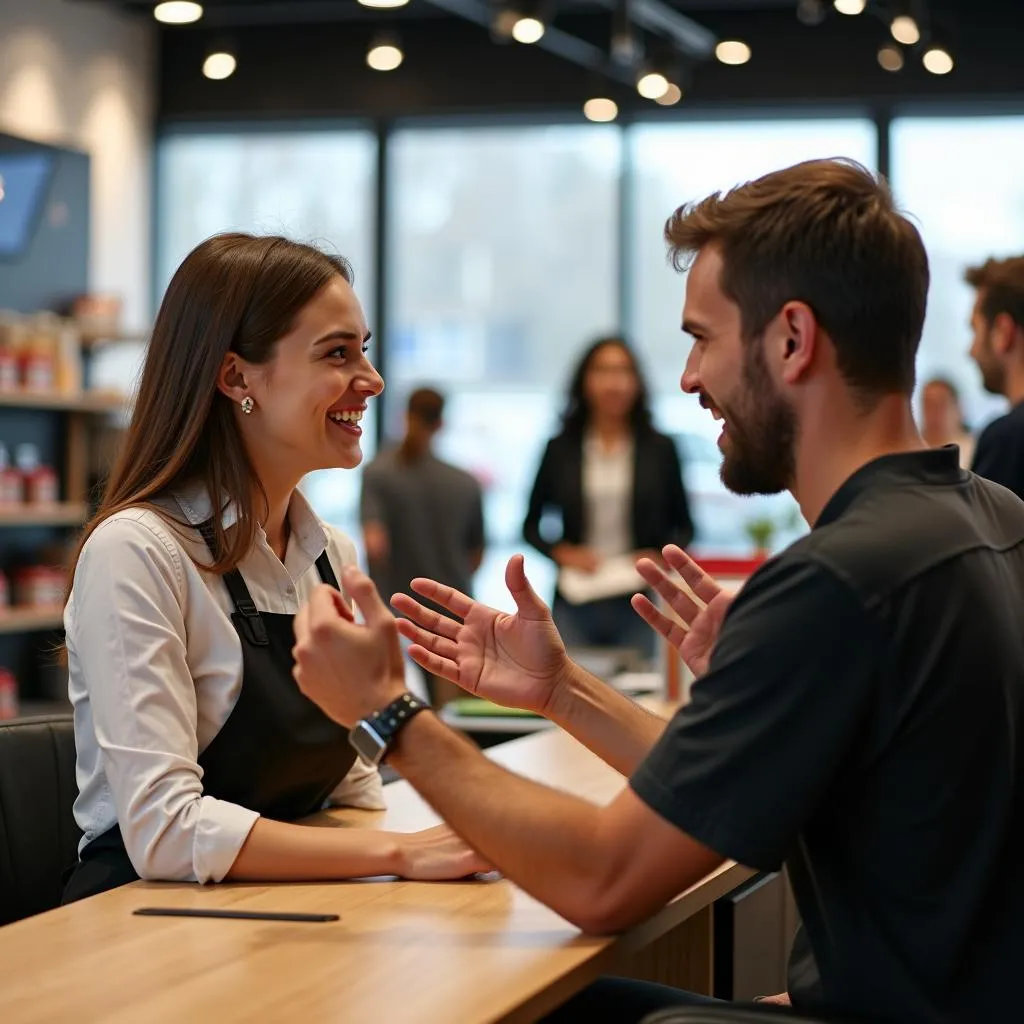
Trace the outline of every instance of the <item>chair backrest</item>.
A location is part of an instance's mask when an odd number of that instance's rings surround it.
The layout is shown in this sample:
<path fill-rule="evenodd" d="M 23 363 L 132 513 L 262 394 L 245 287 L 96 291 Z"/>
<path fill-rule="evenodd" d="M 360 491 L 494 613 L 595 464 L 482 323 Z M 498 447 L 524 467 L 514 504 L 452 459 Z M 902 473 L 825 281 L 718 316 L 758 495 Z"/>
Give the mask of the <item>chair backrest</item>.
<path fill-rule="evenodd" d="M 787 1009 L 770 1004 L 761 1005 L 741 1004 L 710 1005 L 704 1006 L 683 1007 L 659 1011 L 644 1018 L 642 1024 L 770 1024 L 774 1022 L 793 1024 L 858 1024 L 843 1017 L 797 1015 Z"/>
<path fill-rule="evenodd" d="M 75 862 L 80 834 L 73 817 L 73 804 L 77 794 L 75 771 L 76 755 L 72 715 L 56 715 L 0 723 L 0 926 L 57 907 L 61 900 L 64 871 Z"/>

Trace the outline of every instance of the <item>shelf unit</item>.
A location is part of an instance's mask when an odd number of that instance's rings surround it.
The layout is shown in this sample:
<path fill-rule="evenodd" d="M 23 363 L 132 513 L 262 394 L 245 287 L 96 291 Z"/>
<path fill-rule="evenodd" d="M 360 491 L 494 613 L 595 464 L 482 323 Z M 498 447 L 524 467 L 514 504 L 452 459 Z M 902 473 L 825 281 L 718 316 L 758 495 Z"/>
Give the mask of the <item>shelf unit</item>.
<path fill-rule="evenodd" d="M 60 501 L 52 503 L 0 506 L 0 534 L 4 551 L 5 566 L 22 564 L 42 549 L 44 564 L 56 565 L 69 534 L 84 525 L 90 514 L 90 476 L 102 475 L 104 459 L 96 446 L 105 428 L 122 428 L 129 403 L 123 395 L 102 391 L 87 391 L 75 393 L 21 391 L 0 393 L 1 440 L 7 441 L 8 429 L 18 438 L 44 428 L 58 448 L 48 453 L 60 475 Z M 61 691 L 55 641 L 63 627 L 63 608 L 14 606 L 0 609 L 0 640 L 3 646 L 3 661 L 19 678 L 20 714 L 28 714 L 31 707 L 52 710 L 68 707 L 52 700 Z M 50 425 L 42 428 L 41 415 Z"/>
<path fill-rule="evenodd" d="M 60 607 L 48 608 L 23 608 L 11 607 L 0 611 L 0 635 L 7 635 L 60 629 L 63 624 L 63 611 Z"/>
<path fill-rule="evenodd" d="M 127 401 L 123 396 L 106 392 L 85 392 L 74 394 L 66 394 L 58 392 L 42 392 L 18 391 L 16 392 L 0 392 L 0 408 L 12 408 L 60 411 L 90 414 L 115 414 L 127 410 Z"/>
<path fill-rule="evenodd" d="M 84 502 L 59 502 L 51 504 L 26 504 L 18 506 L 0 506 L 0 527 L 37 526 L 79 526 L 85 523 L 88 513 L 88 505 Z"/>

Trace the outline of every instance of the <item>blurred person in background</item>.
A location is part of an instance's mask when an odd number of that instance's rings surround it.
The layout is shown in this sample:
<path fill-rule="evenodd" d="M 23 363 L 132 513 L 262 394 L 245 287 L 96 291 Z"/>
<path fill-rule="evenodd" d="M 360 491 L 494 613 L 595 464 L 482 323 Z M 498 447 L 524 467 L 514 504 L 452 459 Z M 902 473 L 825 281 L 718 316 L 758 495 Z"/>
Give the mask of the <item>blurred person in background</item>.
<path fill-rule="evenodd" d="M 555 562 L 560 572 L 553 604 L 554 620 L 567 646 L 634 648 L 649 657 L 654 651 L 654 635 L 632 610 L 630 599 L 640 581 L 624 571 L 600 584 L 598 572 L 612 561 L 633 563 L 640 554 L 656 555 L 667 542 L 687 546 L 694 533 L 678 452 L 672 439 L 656 431 L 652 425 L 648 391 L 633 351 L 622 337 L 598 338 L 583 354 L 572 375 L 559 434 L 548 442 L 535 480 L 524 525 L 525 541 Z M 551 541 L 541 534 L 541 517 L 553 511 L 561 514 L 561 535 Z M 597 596 L 580 600 L 588 581 L 568 595 L 570 576 L 580 582 L 580 573 L 593 579 Z"/>
<path fill-rule="evenodd" d="M 923 387 L 921 394 L 921 430 L 923 438 L 930 447 L 937 448 L 950 444 L 958 445 L 960 464 L 964 469 L 971 466 L 975 445 L 974 438 L 964 422 L 958 389 L 947 378 L 937 377 L 929 380 Z"/>
<path fill-rule="evenodd" d="M 1024 498 L 1024 256 L 1001 260 L 990 259 L 980 266 L 969 268 L 964 277 L 976 289 L 977 295 L 971 319 L 973 338 L 970 353 L 980 370 L 984 387 L 991 393 L 1006 397 L 1011 407 L 1009 412 L 988 425 L 978 439 L 972 465 L 974 472 L 1006 487 Z"/>
<path fill-rule="evenodd" d="M 471 594 L 472 578 L 482 562 L 485 538 L 481 486 L 471 474 L 436 458 L 432 442 L 443 426 L 444 396 L 429 387 L 412 391 L 407 403 L 404 438 L 398 445 L 382 452 L 366 467 L 362 480 L 361 521 L 370 577 L 383 593 L 412 593 L 409 581 L 418 576 L 432 577 Z M 436 680 L 424 672 L 430 701 L 437 703 L 442 694 Z"/>

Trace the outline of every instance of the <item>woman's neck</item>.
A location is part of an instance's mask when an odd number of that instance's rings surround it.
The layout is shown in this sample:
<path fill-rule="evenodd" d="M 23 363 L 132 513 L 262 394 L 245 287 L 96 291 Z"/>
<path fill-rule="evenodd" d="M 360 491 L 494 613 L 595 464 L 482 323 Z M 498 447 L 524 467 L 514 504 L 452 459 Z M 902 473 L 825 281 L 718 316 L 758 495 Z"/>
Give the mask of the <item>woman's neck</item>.
<path fill-rule="evenodd" d="M 258 520 L 263 528 L 268 544 L 280 560 L 284 562 L 290 535 L 289 510 L 295 487 L 276 491 L 267 488 L 265 499 L 263 494 L 257 493 L 255 506 Z"/>
<path fill-rule="evenodd" d="M 628 439 L 630 432 L 630 426 L 628 422 L 618 417 L 603 417 L 595 414 L 591 419 L 589 426 L 589 430 L 602 446 L 608 449 L 612 449 Z"/>

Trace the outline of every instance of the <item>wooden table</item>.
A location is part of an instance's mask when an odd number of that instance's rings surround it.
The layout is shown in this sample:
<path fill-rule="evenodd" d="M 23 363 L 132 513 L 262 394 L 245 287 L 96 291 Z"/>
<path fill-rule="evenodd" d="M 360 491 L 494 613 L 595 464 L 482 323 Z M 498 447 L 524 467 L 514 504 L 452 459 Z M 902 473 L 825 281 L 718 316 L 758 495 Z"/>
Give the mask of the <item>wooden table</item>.
<path fill-rule="evenodd" d="M 535 1020 L 602 973 L 611 971 L 709 990 L 711 975 L 711 904 L 751 876 L 747 869 L 727 864 L 643 925 L 615 938 L 589 938 L 505 880 L 444 883 L 376 881 L 318 884 L 225 884 L 203 887 L 193 884 L 139 883 L 0 929 L 0 1020 L 7 1024 L 26 1022 L 186 1022 L 299 1021 L 359 1024 L 527 1022 Z M 560 730 L 551 730 L 491 749 L 488 754 L 507 767 L 599 803 L 608 803 L 624 783 L 620 777 Z M 434 824 L 437 819 L 405 782 L 388 786 L 388 812 L 335 811 L 317 821 L 327 827 L 385 827 L 405 832 Z M 130 911 L 146 905 L 219 907 L 339 913 L 341 921 L 330 924 L 289 924 L 247 921 L 135 917 Z"/>

